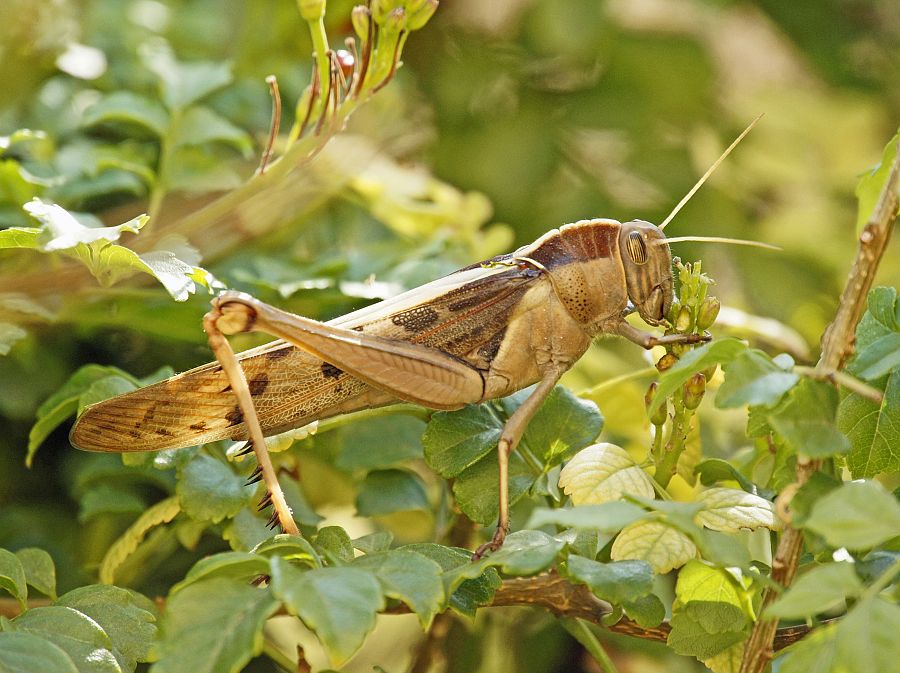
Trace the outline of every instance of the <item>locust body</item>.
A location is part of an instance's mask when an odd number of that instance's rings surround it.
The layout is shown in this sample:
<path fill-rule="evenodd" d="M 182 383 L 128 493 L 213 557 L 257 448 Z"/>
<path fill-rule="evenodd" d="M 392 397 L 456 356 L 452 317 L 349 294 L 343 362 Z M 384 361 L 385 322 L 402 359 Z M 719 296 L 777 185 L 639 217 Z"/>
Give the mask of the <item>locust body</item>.
<path fill-rule="evenodd" d="M 490 548 L 499 547 L 508 525 L 506 499 L 506 461 L 532 416 L 563 373 L 579 359 L 597 334 L 619 334 L 646 348 L 660 342 L 698 340 L 698 335 L 656 338 L 629 325 L 624 318 L 632 308 L 651 326 L 663 322 L 673 298 L 672 261 L 663 231 L 648 222 L 595 219 L 568 224 L 513 252 L 463 269 L 424 286 L 325 323 L 286 313 L 240 293 L 228 292 L 217 298 L 207 319 L 207 332 L 265 331 L 282 339 L 237 355 L 263 434 L 271 435 L 339 414 L 406 401 L 437 409 L 452 409 L 504 396 L 538 382 L 538 386 L 508 422 L 500 442 L 500 525 Z M 215 362 L 86 408 L 71 432 L 71 443 L 78 448 L 97 451 L 139 451 L 183 447 L 221 439 L 248 439 L 247 405 L 237 402 L 234 374 Z"/>

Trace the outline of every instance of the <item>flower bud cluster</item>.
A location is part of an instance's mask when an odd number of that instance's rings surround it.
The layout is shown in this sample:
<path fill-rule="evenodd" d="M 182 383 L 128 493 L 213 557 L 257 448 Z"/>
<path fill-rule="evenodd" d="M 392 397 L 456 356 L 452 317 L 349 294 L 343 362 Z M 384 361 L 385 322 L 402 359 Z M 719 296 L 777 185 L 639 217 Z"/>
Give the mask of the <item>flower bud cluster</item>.
<path fill-rule="evenodd" d="M 375 23 L 387 31 L 398 32 L 403 30 L 414 31 L 422 28 L 433 15 L 438 7 L 438 0 L 373 0 L 371 4 L 371 15 Z M 352 11 L 355 15 L 358 10 L 367 8 L 359 6 Z M 356 21 L 354 19 L 354 28 L 359 32 Z"/>

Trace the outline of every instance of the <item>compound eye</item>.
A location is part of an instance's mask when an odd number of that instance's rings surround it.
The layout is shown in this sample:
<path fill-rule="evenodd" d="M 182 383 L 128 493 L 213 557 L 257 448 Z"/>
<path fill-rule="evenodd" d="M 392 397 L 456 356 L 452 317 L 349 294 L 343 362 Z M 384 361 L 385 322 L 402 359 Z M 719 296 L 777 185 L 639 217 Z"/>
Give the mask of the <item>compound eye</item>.
<path fill-rule="evenodd" d="M 647 253 L 646 244 L 640 232 L 634 231 L 629 233 L 626 239 L 626 246 L 629 256 L 634 263 L 641 265 L 647 263 Z"/>

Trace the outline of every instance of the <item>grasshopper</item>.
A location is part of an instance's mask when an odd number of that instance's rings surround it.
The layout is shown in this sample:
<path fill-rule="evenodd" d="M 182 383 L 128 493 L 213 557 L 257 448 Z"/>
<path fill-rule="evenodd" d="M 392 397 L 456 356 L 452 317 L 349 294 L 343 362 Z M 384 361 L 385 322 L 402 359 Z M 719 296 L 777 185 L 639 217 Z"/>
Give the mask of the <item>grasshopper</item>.
<path fill-rule="evenodd" d="M 262 504 L 275 506 L 271 523 L 290 533 L 298 533 L 265 447 L 264 437 L 340 414 L 404 401 L 445 411 L 501 397 L 537 383 L 532 392 L 506 423 L 499 441 L 499 522 L 492 540 L 476 550 L 476 557 L 500 547 L 509 529 L 508 460 L 536 411 L 564 373 L 584 354 L 594 337 L 604 334 L 619 335 L 647 349 L 659 344 L 697 343 L 710 337 L 698 334 L 655 336 L 629 324 L 624 317 L 635 310 L 649 325 L 662 325 L 673 300 L 672 255 L 663 228 L 686 198 L 660 227 L 638 219 L 624 223 L 610 219 L 583 220 L 554 229 L 532 243 L 326 323 L 288 313 L 240 292 L 227 291 L 215 298 L 203 324 L 218 360 L 152 385 L 87 407 L 72 428 L 70 442 L 81 450 L 122 452 L 179 448 L 223 439 L 248 440 L 260 463 L 254 476 L 264 478 L 268 490 Z M 261 330 L 280 339 L 234 356 L 224 335 Z"/>

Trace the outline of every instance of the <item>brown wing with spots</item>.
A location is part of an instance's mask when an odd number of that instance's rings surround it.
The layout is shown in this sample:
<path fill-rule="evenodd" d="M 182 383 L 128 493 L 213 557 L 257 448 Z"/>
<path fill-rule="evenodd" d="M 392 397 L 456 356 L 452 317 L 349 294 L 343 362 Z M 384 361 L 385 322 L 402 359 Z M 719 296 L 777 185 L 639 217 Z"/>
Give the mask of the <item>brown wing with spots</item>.
<path fill-rule="evenodd" d="M 74 426 L 69 439 L 76 448 L 98 451 L 143 451 L 182 447 L 223 439 L 245 439 L 247 435 L 236 400 L 218 363 L 210 363 L 150 386 L 87 407 Z M 525 292 L 543 275 L 532 268 L 513 266 L 461 284 L 418 305 L 408 302 L 403 309 L 379 317 L 368 310 L 363 320 L 353 321 L 353 314 L 333 322 L 384 337 L 410 341 L 441 349 L 486 372 L 501 342 L 505 327 Z M 349 375 L 338 368 L 281 341 L 239 354 L 265 435 L 269 435 L 295 428 L 314 420 L 396 402 L 392 396 Z"/>
<path fill-rule="evenodd" d="M 211 363 L 160 382 L 88 407 L 79 418 L 70 435 L 71 443 L 78 448 L 99 451 L 141 451 L 183 447 L 221 439 L 247 439 L 242 417 L 226 377 L 218 363 Z M 389 403 L 367 385 L 340 372 L 330 365 L 282 342 L 239 355 L 265 434 L 274 434 L 341 412 L 342 406 L 356 398 L 356 408 Z"/>

